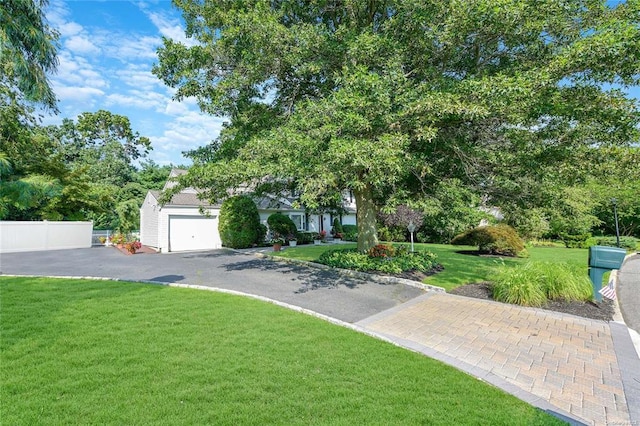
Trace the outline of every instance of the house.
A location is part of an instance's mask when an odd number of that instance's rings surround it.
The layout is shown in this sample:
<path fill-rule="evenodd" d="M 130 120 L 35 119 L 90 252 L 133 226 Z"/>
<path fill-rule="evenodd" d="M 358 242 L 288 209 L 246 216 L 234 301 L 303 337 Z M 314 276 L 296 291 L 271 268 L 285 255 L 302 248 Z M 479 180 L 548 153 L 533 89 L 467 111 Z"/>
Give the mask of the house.
<path fill-rule="evenodd" d="M 221 204 L 208 205 L 198 198 L 198 189 L 186 188 L 173 196 L 170 201 L 164 204 L 160 204 L 161 191 L 149 191 L 140 209 L 140 243 L 163 252 L 173 252 L 222 248 L 218 226 Z M 255 199 L 261 221 L 266 227 L 268 217 L 272 214 L 278 212 L 290 217 L 300 231 L 317 232 L 324 230 L 328 233 L 331 229 L 334 217 L 330 214 L 311 214 L 304 209 L 295 207 L 295 197 L 288 198 L 267 195 Z M 341 216 L 342 224 L 356 224 L 355 203 L 352 196 L 346 193 L 344 209 L 347 213 Z M 185 170 L 173 169 L 162 191 L 169 189 L 175 186 L 174 178 L 187 172 Z"/>

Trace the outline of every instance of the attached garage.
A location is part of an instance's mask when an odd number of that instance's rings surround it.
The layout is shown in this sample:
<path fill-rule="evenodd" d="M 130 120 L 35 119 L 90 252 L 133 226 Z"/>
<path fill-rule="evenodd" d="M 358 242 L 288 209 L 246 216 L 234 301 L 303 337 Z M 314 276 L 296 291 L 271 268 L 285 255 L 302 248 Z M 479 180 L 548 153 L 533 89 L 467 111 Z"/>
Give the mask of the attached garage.
<path fill-rule="evenodd" d="M 195 216 L 169 215 L 169 251 L 175 252 L 176 251 L 201 250 L 220 248 L 222 245 L 218 230 L 218 216 L 216 215 L 210 217 L 200 216 Z"/>

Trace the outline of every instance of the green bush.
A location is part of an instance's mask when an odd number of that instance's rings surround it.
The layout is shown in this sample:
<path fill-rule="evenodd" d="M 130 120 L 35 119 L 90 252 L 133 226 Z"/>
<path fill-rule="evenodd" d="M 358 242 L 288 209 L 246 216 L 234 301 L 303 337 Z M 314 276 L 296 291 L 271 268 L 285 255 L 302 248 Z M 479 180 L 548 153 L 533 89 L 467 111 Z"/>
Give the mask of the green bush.
<path fill-rule="evenodd" d="M 548 302 L 544 292 L 531 272 L 528 268 L 524 267 L 523 268 L 505 269 L 496 274 L 492 287 L 493 298 L 498 301 L 526 306 L 541 306 Z"/>
<path fill-rule="evenodd" d="M 524 243 L 512 227 L 505 225 L 499 225 L 495 226 L 484 226 L 471 229 L 455 237 L 450 243 L 454 245 L 467 245 L 478 246 L 479 251 L 495 255 L 516 256 L 523 252 L 525 248 Z"/>
<path fill-rule="evenodd" d="M 223 202 L 220 213 L 219 230 L 223 246 L 234 248 L 244 248 L 251 247 L 254 243 L 262 243 L 260 233 L 261 231 L 259 214 L 256 206 L 253 200 L 246 196 L 236 196 L 228 199 Z"/>
<path fill-rule="evenodd" d="M 550 300 L 583 301 L 592 300 L 592 287 L 589 279 L 580 268 L 564 263 L 538 262 L 528 262 L 517 267 L 503 265 L 496 270 L 492 286 L 493 298 L 498 301 L 528 306 L 541 306 Z"/>
<path fill-rule="evenodd" d="M 330 250 L 323 253 L 318 260 L 319 263 L 338 268 L 367 272 L 373 271 L 398 274 L 403 272 L 412 271 L 417 271 L 426 272 L 437 266 L 436 258 L 435 254 L 425 251 L 410 253 L 403 247 L 396 247 L 394 257 L 372 257 L 367 254 L 357 252 L 357 249 L 344 249 Z"/>
<path fill-rule="evenodd" d="M 285 237 L 291 234 L 295 235 L 297 232 L 297 228 L 293 221 L 289 217 L 284 215 L 280 213 L 274 213 L 268 217 L 267 221 L 269 228 L 274 235 L 275 236 L 280 236 Z"/>
<path fill-rule="evenodd" d="M 633 237 L 621 236 L 620 239 L 620 244 L 621 248 L 628 250 L 634 250 L 638 247 L 639 239 Z M 598 237 L 593 237 L 594 242 L 595 243 L 591 245 L 596 245 L 616 247 L 617 242 L 615 236 L 602 236 Z"/>
<path fill-rule="evenodd" d="M 560 233 L 559 236 L 567 248 L 585 248 L 589 246 L 588 242 L 591 237 L 591 233 L 577 234 Z"/>
<path fill-rule="evenodd" d="M 297 235 L 298 244 L 308 244 L 312 243 L 316 234 L 315 232 L 298 232 Z"/>
<path fill-rule="evenodd" d="M 336 238 L 342 238 L 344 233 L 342 225 L 339 219 L 340 218 L 335 217 L 333 221 L 333 226 L 331 231 L 332 235 Z"/>
<path fill-rule="evenodd" d="M 405 242 L 406 238 L 406 229 L 399 227 L 392 227 L 388 228 L 388 227 L 383 226 L 378 228 L 378 236 L 380 241 L 397 242 Z"/>
<path fill-rule="evenodd" d="M 268 230 L 267 226 L 261 223 L 259 223 L 257 231 L 257 234 L 256 243 L 260 245 L 266 242 L 266 237 Z"/>
<path fill-rule="evenodd" d="M 592 285 L 590 279 L 581 268 L 564 263 L 544 262 L 532 262 L 532 266 L 545 294 L 549 300 L 584 301 L 592 300 Z"/>
<path fill-rule="evenodd" d="M 358 237 L 358 230 L 357 225 L 342 225 L 344 233 L 343 238 L 344 240 L 349 241 L 357 241 Z"/>

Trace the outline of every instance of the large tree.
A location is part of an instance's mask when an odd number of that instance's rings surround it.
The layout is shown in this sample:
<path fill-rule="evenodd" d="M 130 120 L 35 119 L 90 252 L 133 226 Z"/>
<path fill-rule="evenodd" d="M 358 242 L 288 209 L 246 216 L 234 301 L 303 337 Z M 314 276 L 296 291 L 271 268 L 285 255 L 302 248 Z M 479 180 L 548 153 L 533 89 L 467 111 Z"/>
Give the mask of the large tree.
<path fill-rule="evenodd" d="M 181 183 L 207 189 L 209 198 L 224 197 L 230 188 L 250 184 L 255 188 L 296 185 L 304 205 L 315 209 L 344 189 L 353 190 L 358 210 L 359 250 L 364 250 L 377 243 L 376 210 L 382 204 L 397 204 L 409 198 L 429 198 L 442 179 L 458 179 L 498 204 L 503 200 L 531 203 L 545 180 L 569 177 L 570 159 L 585 148 L 637 141 L 638 107 L 618 87 L 638 84 L 640 40 L 638 1 L 632 0 L 610 7 L 605 0 L 454 0 L 232 1 L 173 0 L 183 12 L 188 34 L 199 42 L 190 47 L 165 38 L 154 73 L 176 89 L 176 98 L 196 97 L 203 111 L 232 119 L 218 141 L 194 155 L 195 164 Z"/>
<path fill-rule="evenodd" d="M 48 4 L 48 0 L 1 0 L 0 5 L 0 84 L 13 86 L 23 93 L 27 100 L 55 109 L 56 105 L 56 99 L 48 81 L 47 74 L 55 71 L 57 66 L 57 32 L 49 26 L 44 15 L 43 8 Z"/>

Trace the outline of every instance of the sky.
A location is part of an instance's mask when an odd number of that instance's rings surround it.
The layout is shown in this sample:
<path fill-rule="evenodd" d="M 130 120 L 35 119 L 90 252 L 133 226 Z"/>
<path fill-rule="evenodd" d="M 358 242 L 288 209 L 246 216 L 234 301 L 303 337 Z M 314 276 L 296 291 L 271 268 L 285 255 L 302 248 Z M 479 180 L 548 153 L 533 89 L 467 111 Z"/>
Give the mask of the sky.
<path fill-rule="evenodd" d="M 175 90 L 164 85 L 150 70 L 157 61 L 156 49 L 162 45 L 162 36 L 192 44 L 185 36 L 180 12 L 172 6 L 170 0 L 50 0 L 46 13 L 50 26 L 58 30 L 60 34 L 58 55 L 59 65 L 56 73 L 51 76 L 52 87 L 58 99 L 59 115 L 45 117 L 44 124 L 60 124 L 63 118 L 75 119 L 82 112 L 93 112 L 104 109 L 130 118 L 132 130 L 150 138 L 153 148 L 148 158 L 159 164 L 187 165 L 191 163 L 181 153 L 207 144 L 218 136 L 225 119 L 201 113 L 194 98 L 179 102 L 171 100 Z"/>

